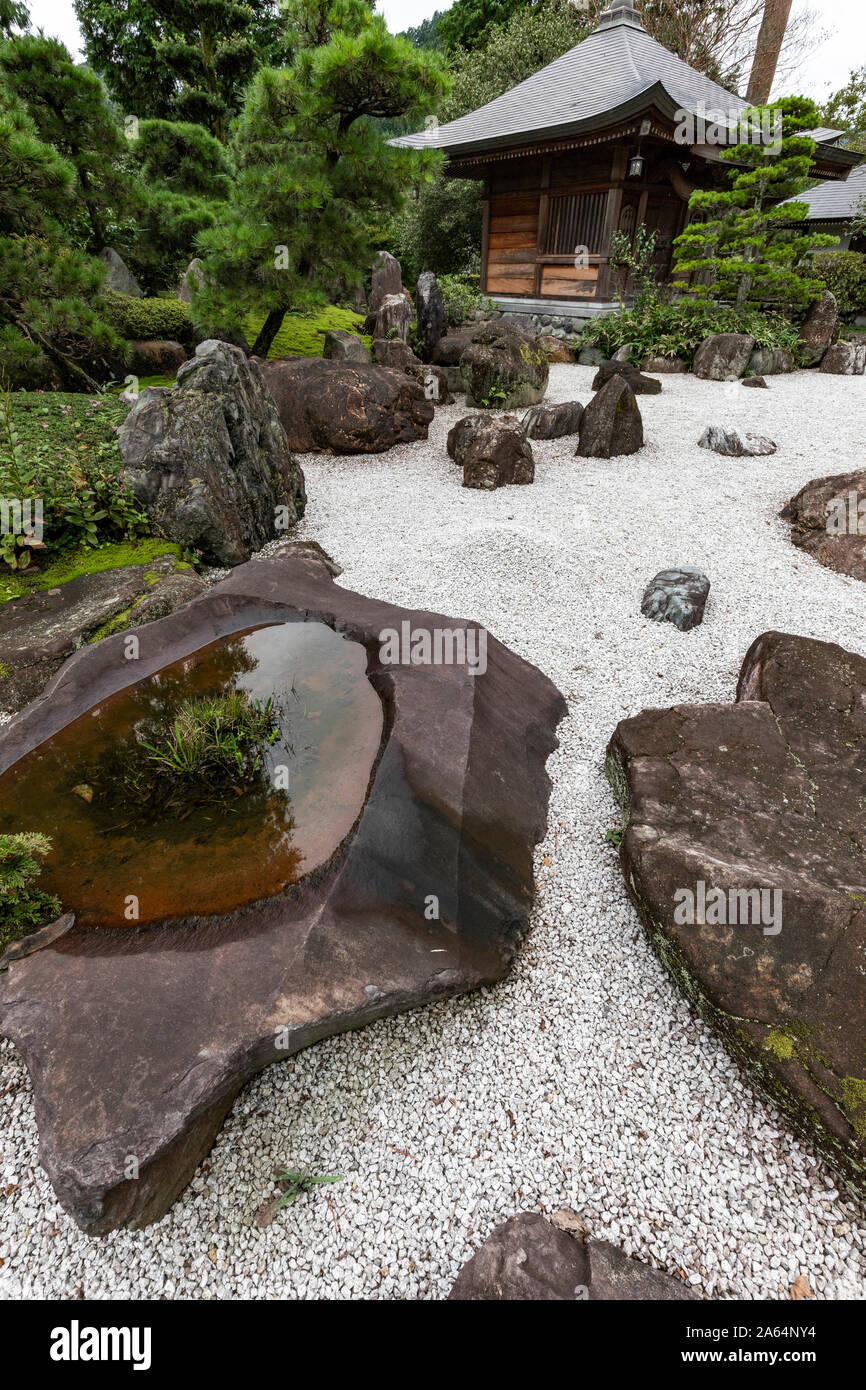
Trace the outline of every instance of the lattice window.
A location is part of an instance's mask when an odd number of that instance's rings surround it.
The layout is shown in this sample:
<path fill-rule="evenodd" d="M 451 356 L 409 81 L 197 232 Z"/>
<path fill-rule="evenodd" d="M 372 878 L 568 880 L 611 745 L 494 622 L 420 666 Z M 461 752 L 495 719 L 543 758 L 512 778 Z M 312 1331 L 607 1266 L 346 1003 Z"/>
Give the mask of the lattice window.
<path fill-rule="evenodd" d="M 574 255 L 576 247 L 585 246 L 590 254 L 601 254 L 607 195 L 604 191 L 579 195 L 556 196 L 549 199 L 547 225 L 542 254 L 555 255 Z"/>

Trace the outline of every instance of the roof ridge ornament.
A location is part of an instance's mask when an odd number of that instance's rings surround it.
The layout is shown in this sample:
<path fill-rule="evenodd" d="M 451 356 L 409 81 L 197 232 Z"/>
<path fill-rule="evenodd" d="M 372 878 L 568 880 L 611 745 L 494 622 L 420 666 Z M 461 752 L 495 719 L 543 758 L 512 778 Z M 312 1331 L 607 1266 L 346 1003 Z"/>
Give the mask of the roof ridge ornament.
<path fill-rule="evenodd" d="M 643 30 L 644 27 L 638 0 L 609 0 L 608 7 L 602 11 L 599 17 L 597 28 L 609 27 L 616 24 L 627 23 Z"/>

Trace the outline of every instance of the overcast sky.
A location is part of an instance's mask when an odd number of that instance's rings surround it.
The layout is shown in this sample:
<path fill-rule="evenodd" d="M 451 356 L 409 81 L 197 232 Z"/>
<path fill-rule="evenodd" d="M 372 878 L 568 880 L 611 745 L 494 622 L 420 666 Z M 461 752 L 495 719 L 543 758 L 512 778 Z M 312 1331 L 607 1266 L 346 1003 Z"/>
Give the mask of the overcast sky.
<path fill-rule="evenodd" d="M 790 89 L 795 88 L 817 99 L 821 99 L 844 84 L 851 69 L 866 64 L 866 0 L 794 0 L 794 10 L 809 8 L 819 12 L 822 27 L 832 31 L 828 40 L 809 55 Z M 80 53 L 80 38 L 72 0 L 28 0 L 33 25 L 64 40 L 73 51 Z M 378 8 L 385 16 L 392 31 L 396 32 L 420 22 L 438 10 L 450 8 L 451 0 L 379 0 Z"/>

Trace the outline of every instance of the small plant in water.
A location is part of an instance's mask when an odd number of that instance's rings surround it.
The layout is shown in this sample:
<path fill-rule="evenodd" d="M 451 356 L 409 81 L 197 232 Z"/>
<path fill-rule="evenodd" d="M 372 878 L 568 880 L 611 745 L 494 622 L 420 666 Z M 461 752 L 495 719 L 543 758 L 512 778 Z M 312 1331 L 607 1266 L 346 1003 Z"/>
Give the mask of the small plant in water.
<path fill-rule="evenodd" d="M 272 697 L 262 704 L 254 700 L 245 692 L 234 691 L 221 695 L 188 699 L 182 703 L 170 725 L 163 729 L 157 742 L 140 739 L 140 745 L 155 768 L 176 778 L 196 777 L 222 772 L 238 777 L 257 770 L 261 766 L 261 748 L 274 744 L 278 736 Z"/>

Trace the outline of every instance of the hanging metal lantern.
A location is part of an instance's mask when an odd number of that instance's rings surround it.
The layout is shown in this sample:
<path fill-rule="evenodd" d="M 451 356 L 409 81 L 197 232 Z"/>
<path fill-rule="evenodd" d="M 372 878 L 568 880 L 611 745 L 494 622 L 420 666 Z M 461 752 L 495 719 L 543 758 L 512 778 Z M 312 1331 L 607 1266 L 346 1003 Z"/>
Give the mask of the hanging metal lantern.
<path fill-rule="evenodd" d="M 645 163 L 644 157 L 639 153 L 637 153 L 629 159 L 628 176 L 632 178 L 638 178 L 642 177 L 644 171 Z"/>

